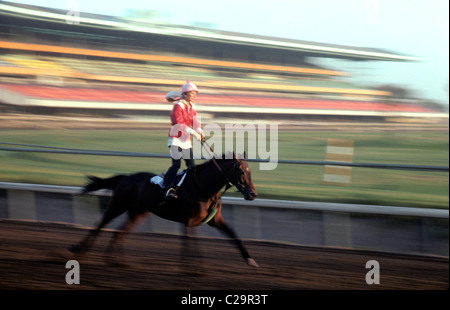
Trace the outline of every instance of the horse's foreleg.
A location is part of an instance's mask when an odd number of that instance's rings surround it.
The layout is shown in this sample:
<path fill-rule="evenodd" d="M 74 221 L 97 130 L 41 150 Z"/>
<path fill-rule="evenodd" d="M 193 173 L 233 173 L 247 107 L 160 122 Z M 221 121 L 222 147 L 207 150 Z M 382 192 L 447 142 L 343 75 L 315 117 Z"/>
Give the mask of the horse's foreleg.
<path fill-rule="evenodd" d="M 259 267 L 259 266 L 256 262 L 249 254 L 246 248 L 236 234 L 233 229 L 226 224 L 221 214 L 217 214 L 212 221 L 208 222 L 209 225 L 218 229 L 223 233 L 232 239 L 240 251 L 242 256 L 248 265 L 252 266 L 253 267 Z"/>

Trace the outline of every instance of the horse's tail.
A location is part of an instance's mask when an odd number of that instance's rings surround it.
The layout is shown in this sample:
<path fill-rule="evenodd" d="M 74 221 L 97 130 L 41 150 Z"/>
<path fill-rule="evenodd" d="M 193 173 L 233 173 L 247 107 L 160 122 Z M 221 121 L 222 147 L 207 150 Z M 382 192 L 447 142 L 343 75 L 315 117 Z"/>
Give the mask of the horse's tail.
<path fill-rule="evenodd" d="M 88 176 L 86 177 L 90 180 L 89 181 L 82 189 L 81 194 L 85 194 L 89 192 L 91 192 L 102 189 L 108 189 L 113 190 L 118 181 L 125 177 L 124 175 L 117 175 L 112 177 L 103 179 L 98 177 L 92 176 Z"/>

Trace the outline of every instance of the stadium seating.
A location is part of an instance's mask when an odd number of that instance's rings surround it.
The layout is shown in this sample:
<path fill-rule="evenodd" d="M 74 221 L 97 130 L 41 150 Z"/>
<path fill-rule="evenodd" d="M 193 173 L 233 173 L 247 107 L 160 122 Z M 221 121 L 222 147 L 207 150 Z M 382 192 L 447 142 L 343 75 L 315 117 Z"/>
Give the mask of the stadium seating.
<path fill-rule="evenodd" d="M 339 100 L 313 99 L 258 96 L 203 94 L 196 99 L 197 105 L 220 106 L 224 106 L 232 109 L 238 107 L 250 107 L 265 108 L 276 107 L 280 109 L 329 110 L 364 111 L 393 112 L 410 112 L 425 113 L 436 112 L 430 109 L 416 105 L 408 104 L 395 105 L 378 102 Z M 137 103 L 147 104 L 158 103 L 164 103 L 164 92 L 139 91 L 107 89 L 76 88 L 11 84 L 0 84 L 0 88 L 4 88 L 31 98 L 55 100 L 76 100 L 92 102 L 104 102 Z"/>
<path fill-rule="evenodd" d="M 436 112 L 430 109 L 410 104 L 395 105 L 382 102 L 390 93 L 362 88 L 338 78 L 346 73 L 326 69 L 306 64 L 302 67 L 287 67 L 262 64 L 233 62 L 172 56 L 116 52 L 88 49 L 83 49 L 37 44 L 25 44 L 3 41 L 1 47 L 9 48 L 9 52 L 0 56 L 0 82 L 3 77 L 21 76 L 20 83 L 0 84 L 0 87 L 23 95 L 30 98 L 57 100 L 128 103 L 163 103 L 164 90 L 178 88 L 186 80 L 194 80 L 204 92 L 197 100 L 199 105 L 230 107 L 244 107 L 315 110 L 415 112 L 421 113 Z M 64 80 L 59 86 L 39 85 L 38 76 L 51 76 Z M 161 88 L 161 92 L 146 90 L 147 85 L 155 89 Z"/>
<path fill-rule="evenodd" d="M 16 69 L 0 67 L 0 73 L 24 75 L 52 75 L 67 78 L 75 78 L 105 82 L 176 86 L 188 79 L 196 80 L 204 87 L 216 89 L 228 89 L 315 94 L 319 94 L 382 96 L 389 95 L 385 92 L 363 89 L 349 83 L 332 79 L 336 76 L 342 76 L 346 73 L 306 65 L 302 67 L 290 67 L 261 64 L 211 60 L 172 56 L 138 54 L 74 48 L 37 44 L 26 44 L 3 41 L 1 46 L 19 51 L 32 51 L 36 53 L 35 57 L 29 55 L 25 57 L 18 54 L 3 56 L 1 60 L 15 64 Z M 59 57 L 41 56 L 42 52 L 55 53 Z M 60 53 L 65 53 L 61 58 Z"/>

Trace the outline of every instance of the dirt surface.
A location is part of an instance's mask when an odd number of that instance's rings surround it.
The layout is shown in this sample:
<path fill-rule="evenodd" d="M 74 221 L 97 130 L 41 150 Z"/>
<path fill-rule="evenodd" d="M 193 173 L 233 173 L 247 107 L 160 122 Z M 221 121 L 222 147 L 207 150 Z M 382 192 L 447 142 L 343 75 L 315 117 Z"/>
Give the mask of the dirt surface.
<path fill-rule="evenodd" d="M 0 289 L 28 289 L 49 290 L 60 289 L 81 290 L 104 289 L 149 290 L 291 290 L 318 289 L 410 289 L 448 289 L 449 266 L 447 258 L 432 258 L 338 249 L 326 249 L 276 244 L 267 242 L 245 241 L 250 253 L 259 264 L 260 268 L 250 267 L 246 265 L 233 245 L 227 239 L 197 239 L 201 255 L 193 257 L 182 256 L 183 237 L 139 233 L 130 235 L 125 245 L 123 255 L 111 257 L 104 252 L 112 232 L 107 230 L 99 237 L 92 251 L 85 255 L 76 257 L 66 250 L 68 246 L 79 241 L 87 232 L 85 228 L 52 223 L 0 220 Z M 66 284 L 66 263 L 69 259 L 76 259 L 80 265 L 80 284 Z M 366 280 L 366 262 L 370 260 L 378 260 L 380 267 L 380 284 L 367 285 Z"/>

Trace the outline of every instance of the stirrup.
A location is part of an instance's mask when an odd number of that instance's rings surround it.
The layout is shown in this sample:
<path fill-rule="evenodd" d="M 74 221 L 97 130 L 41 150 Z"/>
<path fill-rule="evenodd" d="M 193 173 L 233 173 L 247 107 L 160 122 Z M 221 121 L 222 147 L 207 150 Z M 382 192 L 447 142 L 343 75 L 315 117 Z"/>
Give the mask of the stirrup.
<path fill-rule="evenodd" d="M 166 192 L 165 194 L 165 198 L 171 198 L 176 199 L 178 198 L 176 190 L 174 188 L 169 188 Z"/>

